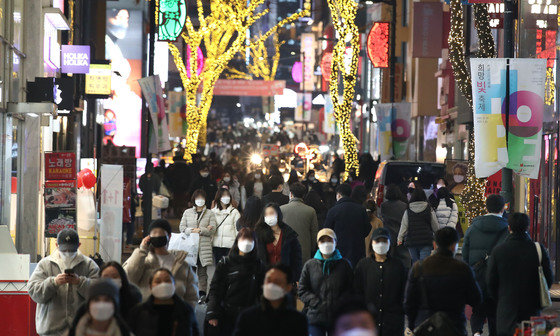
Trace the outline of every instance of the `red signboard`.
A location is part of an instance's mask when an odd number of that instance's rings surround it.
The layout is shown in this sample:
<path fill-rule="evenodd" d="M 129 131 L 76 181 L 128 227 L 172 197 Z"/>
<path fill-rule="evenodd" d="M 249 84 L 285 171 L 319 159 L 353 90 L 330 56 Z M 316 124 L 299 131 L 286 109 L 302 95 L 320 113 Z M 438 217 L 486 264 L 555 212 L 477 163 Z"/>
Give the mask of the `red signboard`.
<path fill-rule="evenodd" d="M 440 58 L 441 56 L 443 23 L 443 11 L 441 2 L 414 2 L 413 44 L 412 56 L 419 58 Z"/>
<path fill-rule="evenodd" d="M 367 52 L 368 56 L 374 67 L 379 68 L 389 68 L 389 41 L 390 23 L 386 22 L 375 22 L 372 27 L 368 35 L 367 42 Z"/>
<path fill-rule="evenodd" d="M 267 96 L 282 95 L 285 87 L 285 81 L 281 80 L 270 81 L 258 80 L 231 80 L 219 79 L 216 83 L 214 90 L 214 96 Z"/>
<path fill-rule="evenodd" d="M 77 174 L 76 165 L 76 154 L 72 152 L 53 152 L 51 153 L 45 153 L 45 180 L 69 180 L 76 179 Z"/>
<path fill-rule="evenodd" d="M 332 59 L 333 57 L 332 53 L 330 50 L 329 52 L 325 51 L 322 56 L 320 65 L 323 79 L 327 82 L 330 82 L 331 72 Z"/>

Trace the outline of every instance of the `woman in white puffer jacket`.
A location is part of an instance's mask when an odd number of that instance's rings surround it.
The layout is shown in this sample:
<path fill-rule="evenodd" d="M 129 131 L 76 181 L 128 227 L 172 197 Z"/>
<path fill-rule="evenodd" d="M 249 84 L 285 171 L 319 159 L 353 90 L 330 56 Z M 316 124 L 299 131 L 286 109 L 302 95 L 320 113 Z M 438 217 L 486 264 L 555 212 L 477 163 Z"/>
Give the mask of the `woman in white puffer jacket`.
<path fill-rule="evenodd" d="M 435 210 L 436 216 L 438 221 L 438 225 L 440 229 L 447 226 L 454 228 L 456 227 L 458 220 L 458 207 L 449 191 L 446 187 L 442 187 L 437 190 L 437 197 L 439 201 L 437 208 Z"/>
<path fill-rule="evenodd" d="M 213 254 L 216 266 L 221 258 L 228 255 L 230 249 L 233 245 L 237 236 L 236 224 L 240 217 L 240 213 L 232 204 L 232 196 L 229 190 L 225 188 L 221 188 L 216 194 L 216 197 L 214 201 L 215 206 L 212 210 L 216 219 L 217 226 L 213 240 Z"/>

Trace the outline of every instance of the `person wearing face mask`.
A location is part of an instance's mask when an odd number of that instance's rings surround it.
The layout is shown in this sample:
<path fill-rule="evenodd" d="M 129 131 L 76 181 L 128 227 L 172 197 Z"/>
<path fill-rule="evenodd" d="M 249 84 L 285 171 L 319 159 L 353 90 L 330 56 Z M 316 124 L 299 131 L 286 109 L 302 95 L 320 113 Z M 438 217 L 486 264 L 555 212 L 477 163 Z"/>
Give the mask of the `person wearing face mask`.
<path fill-rule="evenodd" d="M 126 324 L 122 319 L 119 313 L 119 298 L 118 289 L 114 281 L 107 279 L 97 279 L 93 281 L 88 290 L 87 302 L 82 306 L 72 325 L 64 336 L 91 336 L 95 335 L 112 336 L 127 336 L 132 335 Z"/>
<path fill-rule="evenodd" d="M 199 170 L 198 176 L 195 177 L 191 185 L 190 190 L 190 194 L 192 195 L 198 190 L 203 190 L 205 194 L 205 204 L 208 209 L 211 209 L 212 203 L 213 200 L 217 191 L 217 184 L 215 179 L 211 175 L 209 167 L 205 165 L 202 165 Z"/>
<path fill-rule="evenodd" d="M 340 179 L 338 175 L 332 174 L 329 179 L 328 183 L 325 184 L 324 199 L 325 204 L 327 208 L 328 209 L 332 208 L 336 203 L 337 199 L 336 198 L 336 190 L 338 187 L 340 183 Z"/>
<path fill-rule="evenodd" d="M 200 235 L 197 264 L 197 273 L 199 280 L 199 294 L 200 298 L 199 303 L 205 302 L 208 285 L 208 276 L 207 267 L 213 265 L 212 239 L 216 231 L 216 217 L 212 211 L 207 209 L 206 193 L 203 190 L 199 189 L 194 191 L 192 198 L 193 207 L 186 210 L 183 215 L 179 227 L 180 231 L 188 235 L 192 233 L 196 233 Z"/>
<path fill-rule="evenodd" d="M 257 244 L 257 253 L 259 258 L 264 265 L 269 266 L 279 263 L 284 264 L 293 269 L 294 278 L 289 280 L 294 284 L 299 278 L 302 266 L 302 250 L 298 238 L 298 234 L 289 226 L 283 222 L 283 215 L 280 208 L 277 204 L 269 204 L 264 207 L 263 221 L 258 224 L 256 228 Z"/>
<path fill-rule="evenodd" d="M 137 286 L 129 282 L 128 278 L 124 269 L 117 261 L 111 261 L 104 264 L 103 265 L 100 270 L 100 274 L 101 278 L 109 279 L 113 281 L 119 290 L 119 310 L 121 317 L 126 318 L 128 315 L 131 309 L 142 301 L 142 294 Z"/>
<path fill-rule="evenodd" d="M 212 210 L 216 220 L 217 225 L 213 239 L 213 254 L 215 265 L 225 256 L 228 255 L 230 249 L 233 245 L 237 234 L 236 224 L 240 217 L 240 213 L 232 204 L 232 196 L 228 189 L 222 188 L 216 195 L 214 202 L 216 205 Z"/>
<path fill-rule="evenodd" d="M 219 184 L 220 189 L 221 188 L 227 188 L 230 192 L 232 200 L 232 204 L 236 204 L 236 207 L 240 205 L 241 203 L 240 185 L 238 181 L 234 178 L 233 173 L 229 172 L 231 171 L 226 171 L 222 179 Z"/>
<path fill-rule="evenodd" d="M 248 175 L 244 186 L 241 191 L 242 204 L 244 207 L 248 197 L 255 196 L 262 199 L 262 196 L 268 194 L 269 190 L 267 184 L 263 182 L 262 173 L 261 171 L 256 171 L 253 173 Z"/>
<path fill-rule="evenodd" d="M 168 245 L 171 234 L 171 227 L 168 221 L 161 219 L 153 222 L 149 228 L 149 236 L 145 237 L 139 247 L 132 254 L 124 264 L 123 267 L 127 274 L 129 281 L 138 286 L 142 294 L 144 300 L 148 298 L 150 294 L 150 278 L 156 269 L 165 268 L 172 272 L 175 279 L 175 284 L 177 295 L 194 307 L 198 299 L 198 280 L 191 267 L 185 260 L 187 254 L 185 251 L 173 250 L 168 250 Z"/>
<path fill-rule="evenodd" d="M 465 164 L 461 163 L 457 163 L 453 168 L 453 182 L 450 187 L 450 190 L 453 195 L 461 195 L 463 190 L 465 187 L 467 170 L 467 166 Z"/>
<path fill-rule="evenodd" d="M 405 295 L 404 309 L 408 317 L 409 326 L 411 330 L 437 312 L 442 312 L 446 314 L 449 321 L 460 335 L 467 335 L 465 309 L 465 305 L 476 306 L 481 300 L 481 292 L 476 282 L 472 269 L 465 263 L 455 258 L 458 246 L 459 238 L 457 231 L 450 227 L 445 227 L 436 232 L 435 237 L 436 252 L 422 261 L 415 263 L 409 274 Z"/>
<path fill-rule="evenodd" d="M 206 318 L 210 327 L 218 330 L 217 334 L 225 336 L 232 334 L 237 319 L 241 311 L 257 303 L 261 290 L 261 286 L 264 275 L 264 269 L 263 265 L 257 257 L 255 242 L 254 232 L 247 228 L 242 228 L 237 236 L 228 256 L 221 259 L 218 263 L 210 286 L 208 307 L 207 305 Z"/>
<path fill-rule="evenodd" d="M 78 308 L 84 301 L 87 296 L 87 292 L 91 279 L 98 277 L 99 269 L 95 262 L 78 251 L 80 245 L 78 233 L 72 229 L 62 229 L 57 236 L 57 249 L 50 255 L 42 259 L 37 265 L 28 282 L 28 291 L 31 299 L 37 303 L 36 316 L 36 330 L 39 335 L 61 335 L 70 326 Z"/>
<path fill-rule="evenodd" d="M 378 336 L 378 334 L 374 317 L 368 306 L 361 297 L 350 296 L 340 300 L 337 305 L 334 312 L 330 331 L 328 335 L 337 336 Z"/>
<path fill-rule="evenodd" d="M 436 210 L 440 202 L 440 198 L 438 195 L 438 191 L 442 188 L 447 187 L 447 183 L 444 178 L 438 178 L 434 184 L 432 193 L 428 198 L 428 200 L 433 209 Z"/>
<path fill-rule="evenodd" d="M 325 336 L 328 330 L 329 324 L 332 318 L 334 307 L 338 300 L 347 295 L 352 291 L 353 279 L 353 273 L 352 268 L 348 260 L 344 259 L 336 248 L 336 244 L 337 240 L 334 231 L 330 229 L 322 229 L 317 235 L 318 249 L 314 257 L 305 263 L 299 282 L 298 291 L 299 297 L 305 306 L 304 310 L 307 316 L 309 324 L 309 334 L 312 336 Z"/>
<path fill-rule="evenodd" d="M 266 273 L 263 287 L 263 296 L 260 304 L 247 309 L 241 313 L 237 321 L 233 336 L 240 336 L 307 336 L 308 334 L 308 326 L 306 317 L 301 313 L 294 309 L 289 302 L 289 294 L 292 290 L 292 268 L 286 265 L 278 264 L 271 267 Z"/>
<path fill-rule="evenodd" d="M 150 295 L 145 302 L 135 307 L 131 312 L 128 319 L 128 325 L 135 336 L 174 336 L 178 335 L 193 336 L 199 336 L 199 331 L 194 310 L 190 305 L 186 304 L 176 292 L 176 280 L 170 271 L 165 268 L 160 268 L 155 271 L 149 279 L 150 289 Z"/>
<path fill-rule="evenodd" d="M 404 294 L 407 277 L 407 270 L 399 259 L 393 258 L 389 252 L 391 244 L 390 245 L 391 234 L 388 229 L 382 228 L 378 228 L 372 232 L 371 238 L 368 248 L 368 257 L 361 260 L 355 268 L 354 285 L 355 293 L 362 298 L 375 309 L 374 314 L 376 318 L 377 325 L 380 336 L 403 335 L 404 331 L 404 312 L 403 308 Z"/>
<path fill-rule="evenodd" d="M 436 217 L 438 221 L 438 225 L 440 229 L 446 226 L 456 228 L 458 221 L 458 208 L 454 198 L 446 187 L 442 187 L 438 189 L 437 196 L 439 204 L 435 209 Z"/>

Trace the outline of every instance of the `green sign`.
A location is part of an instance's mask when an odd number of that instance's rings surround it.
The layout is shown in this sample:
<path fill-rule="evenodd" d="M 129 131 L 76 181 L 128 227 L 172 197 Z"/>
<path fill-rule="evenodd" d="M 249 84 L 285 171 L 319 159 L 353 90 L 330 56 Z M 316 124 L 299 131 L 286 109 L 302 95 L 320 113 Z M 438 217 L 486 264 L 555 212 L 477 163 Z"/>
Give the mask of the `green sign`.
<path fill-rule="evenodd" d="M 187 15 L 187 9 L 186 0 L 156 0 L 156 23 L 158 34 L 158 41 L 168 41 L 172 42 L 177 40 L 182 31 L 186 21 Z"/>

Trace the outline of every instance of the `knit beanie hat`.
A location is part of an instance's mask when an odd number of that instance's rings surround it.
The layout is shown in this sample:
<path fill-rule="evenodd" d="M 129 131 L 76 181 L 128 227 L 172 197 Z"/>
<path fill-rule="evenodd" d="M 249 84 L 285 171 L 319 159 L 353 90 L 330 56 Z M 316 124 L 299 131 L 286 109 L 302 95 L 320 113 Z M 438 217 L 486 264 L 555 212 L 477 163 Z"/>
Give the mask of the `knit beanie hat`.
<path fill-rule="evenodd" d="M 87 293 L 87 300 L 88 302 L 95 297 L 103 295 L 110 297 L 114 302 L 117 308 L 119 304 L 119 290 L 112 280 L 104 278 L 97 279 L 91 280 L 91 283 Z"/>

